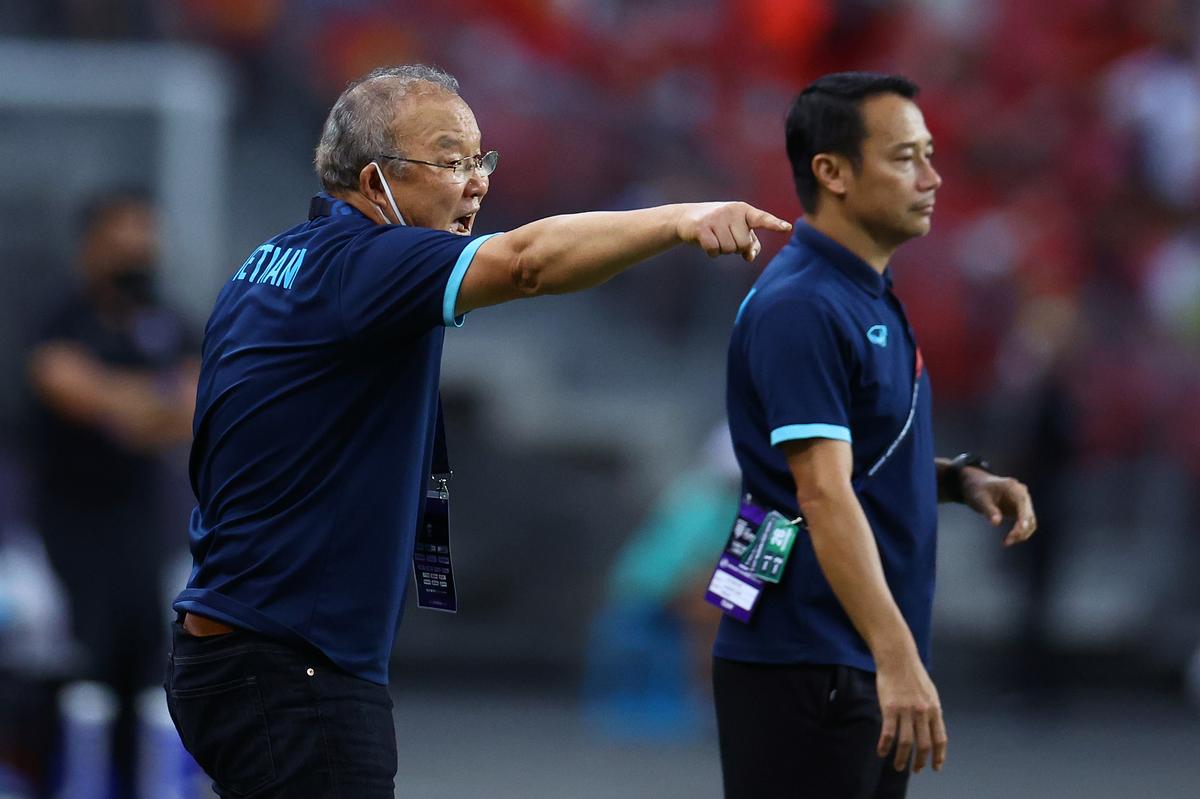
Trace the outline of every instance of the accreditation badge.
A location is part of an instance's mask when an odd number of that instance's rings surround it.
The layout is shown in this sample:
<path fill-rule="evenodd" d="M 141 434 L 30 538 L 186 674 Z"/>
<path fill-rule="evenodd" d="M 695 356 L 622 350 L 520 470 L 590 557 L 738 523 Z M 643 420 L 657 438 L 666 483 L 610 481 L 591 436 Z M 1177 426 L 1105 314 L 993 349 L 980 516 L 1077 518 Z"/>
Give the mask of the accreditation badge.
<path fill-rule="evenodd" d="M 770 583 L 779 583 L 803 519 L 789 520 L 780 513 L 760 507 L 749 493 L 742 498 L 728 542 L 717 563 L 704 598 L 733 618 L 748 624 L 762 591 Z"/>
<path fill-rule="evenodd" d="M 741 557 L 741 565 L 762 581 L 770 583 L 778 583 L 797 536 L 800 519 L 792 520 L 775 511 L 768 511 L 759 527 L 755 539 Z"/>
<path fill-rule="evenodd" d="M 449 473 L 432 475 L 426 495 L 423 525 L 418 529 L 413 554 L 414 583 L 416 588 L 419 607 L 453 613 L 457 613 L 457 599 L 451 560 L 449 528 Z"/>

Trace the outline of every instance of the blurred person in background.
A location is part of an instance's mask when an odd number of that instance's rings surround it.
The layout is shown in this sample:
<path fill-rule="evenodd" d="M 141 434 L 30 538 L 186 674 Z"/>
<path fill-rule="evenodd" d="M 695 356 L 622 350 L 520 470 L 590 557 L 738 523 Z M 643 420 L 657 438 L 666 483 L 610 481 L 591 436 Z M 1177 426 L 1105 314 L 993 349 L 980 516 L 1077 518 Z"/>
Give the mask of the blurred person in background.
<path fill-rule="evenodd" d="M 679 244 L 697 244 L 711 255 L 739 253 L 751 261 L 761 249 L 753 229 L 790 230 L 790 224 L 743 203 L 680 204 L 625 212 L 573 214 L 539 220 L 501 235 L 471 236 L 499 154 L 482 150 L 480 130 L 453 77 L 436 67 L 410 65 L 374 71 L 345 89 L 329 113 L 314 159 L 324 190 L 310 201 L 308 220 L 258 246 L 224 286 L 206 328 L 191 459 L 192 484 L 198 501 L 190 531 L 194 569 L 173 606 L 178 613 L 165 689 L 182 742 L 211 776 L 220 795 L 310 797 L 393 797 L 398 748 L 388 690 L 388 663 L 412 566 L 421 606 L 456 609 L 448 532 L 448 460 L 441 417 L 439 378 L 444 329 L 460 326 L 467 311 L 522 298 L 582 290 L 602 283 L 642 260 Z"/>
<path fill-rule="evenodd" d="M 162 569 L 172 550 L 162 528 L 162 455 L 189 439 L 198 370 L 195 342 L 182 316 L 162 301 L 157 290 L 159 247 L 155 209 L 148 197 L 136 189 L 108 192 L 88 203 L 82 214 L 78 257 L 80 285 L 50 317 L 29 357 L 29 375 L 34 401 L 30 440 L 30 464 L 34 479 L 33 520 L 68 597 L 74 636 L 82 650 L 78 675 L 114 691 L 118 710 L 114 746 L 117 782 L 128 787 L 134 775 L 135 696 L 160 680 L 166 621 L 161 604 Z"/>
<path fill-rule="evenodd" d="M 1080 448 L 1079 410 L 1071 389 L 1072 370 L 1078 368 L 1081 333 L 1076 304 L 1060 297 L 1036 296 L 1027 300 L 1019 315 L 1019 322 L 1002 346 L 998 361 L 1001 378 L 994 395 L 992 415 L 996 429 L 1008 431 L 1008 458 L 1017 463 L 1032 495 L 1038 497 L 1038 534 L 1005 564 L 1019 572 L 1020 609 L 1016 651 L 1005 665 L 1015 687 L 1042 708 L 1060 697 L 1060 681 L 1065 678 L 1053 634 L 1054 588 L 1059 584 L 1068 554 L 1072 520 L 1078 516 L 1071 506 L 1071 465 L 1077 460 Z"/>
<path fill-rule="evenodd" d="M 797 223 L 792 240 L 764 271 L 740 308 L 730 343 L 727 392 L 730 427 L 746 493 L 740 516 L 772 541 L 795 542 L 783 550 L 778 585 L 740 579 L 737 526 L 709 590 L 738 579 L 737 590 L 719 588 L 725 611 L 714 648 L 714 691 L 726 797 L 903 797 L 910 772 L 944 765 L 947 737 L 938 693 L 928 674 L 938 501 L 962 501 L 997 525 L 1005 515 L 1016 518 L 1004 544 L 1025 541 L 1037 527 L 1028 490 L 1017 480 L 991 475 L 977 456 L 934 459 L 929 376 L 900 302 L 892 292 L 888 263 L 901 243 L 928 233 L 940 177 L 932 165 L 933 141 L 914 98 L 918 87 L 903 77 L 871 73 L 838 73 L 815 80 L 794 101 L 787 120 L 787 151 L 807 221 Z M 773 512 L 792 532 L 777 539 L 764 516 Z"/>
<path fill-rule="evenodd" d="M 719 617 L 703 599 L 709 572 L 703 558 L 726 539 L 738 497 L 741 475 L 731 446 L 728 425 L 723 421 L 711 431 L 692 462 L 664 489 L 648 516 L 623 545 L 609 575 L 606 603 L 593 620 L 585 689 L 589 718 L 609 736 L 620 739 L 685 739 L 703 732 L 709 715 L 709 687 L 711 683 L 711 649 Z"/>

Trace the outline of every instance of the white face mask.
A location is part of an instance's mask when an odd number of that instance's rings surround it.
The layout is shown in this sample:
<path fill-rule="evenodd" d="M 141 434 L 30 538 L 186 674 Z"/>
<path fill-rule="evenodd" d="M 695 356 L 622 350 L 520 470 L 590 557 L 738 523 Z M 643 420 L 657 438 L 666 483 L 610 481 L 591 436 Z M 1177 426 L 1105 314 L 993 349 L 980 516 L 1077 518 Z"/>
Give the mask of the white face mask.
<path fill-rule="evenodd" d="M 396 218 L 396 224 L 407 225 L 402 215 L 401 215 L 395 202 L 388 183 L 380 166 L 376 161 L 372 161 L 371 165 L 375 167 L 379 176 L 390 206 L 394 213 Z M 380 214 L 385 224 L 393 224 L 392 220 L 388 219 L 381 206 L 375 205 Z"/>

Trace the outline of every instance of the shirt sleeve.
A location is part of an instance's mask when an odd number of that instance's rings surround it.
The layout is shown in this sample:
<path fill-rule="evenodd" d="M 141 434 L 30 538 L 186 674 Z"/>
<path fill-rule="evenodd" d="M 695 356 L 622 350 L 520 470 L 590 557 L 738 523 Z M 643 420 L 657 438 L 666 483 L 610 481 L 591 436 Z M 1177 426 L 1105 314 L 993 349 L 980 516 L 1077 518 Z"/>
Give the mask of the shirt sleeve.
<path fill-rule="evenodd" d="M 418 335 L 439 325 L 462 326 L 463 318 L 453 316 L 459 289 L 478 247 L 492 234 L 475 237 L 466 237 L 442 231 L 406 226 L 389 226 L 368 231 L 350 246 L 342 265 L 340 281 L 340 310 L 349 336 L 407 336 Z"/>
<path fill-rule="evenodd" d="M 744 321 L 749 327 L 746 343 L 750 377 L 763 404 L 773 447 L 790 440 L 820 438 L 851 441 L 849 414 L 850 401 L 848 353 L 831 309 L 819 298 L 779 298 L 765 305 Z"/>

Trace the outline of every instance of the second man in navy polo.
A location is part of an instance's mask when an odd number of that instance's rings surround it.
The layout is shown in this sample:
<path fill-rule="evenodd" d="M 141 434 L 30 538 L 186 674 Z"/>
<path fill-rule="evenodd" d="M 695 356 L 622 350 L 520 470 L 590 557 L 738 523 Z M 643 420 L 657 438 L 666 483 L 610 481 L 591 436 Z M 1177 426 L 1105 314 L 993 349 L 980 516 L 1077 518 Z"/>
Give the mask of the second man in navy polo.
<path fill-rule="evenodd" d="M 731 339 L 727 391 L 730 427 L 746 490 L 766 506 L 784 511 L 789 518 L 800 515 L 794 480 L 781 444 L 817 438 L 847 442 L 853 453 L 852 483 L 875 538 L 891 591 L 927 665 L 936 550 L 937 478 L 934 459 L 930 384 L 912 331 L 891 288 L 890 272 L 882 275 L 846 248 L 801 220 L 792 239 L 766 269 L 742 307 Z M 788 579 L 776 590 L 765 591 L 750 625 L 725 617 L 713 651 L 718 657 L 766 662 L 840 663 L 873 672 L 872 654 L 825 579 L 809 539 L 801 535 L 790 557 Z"/>
<path fill-rule="evenodd" d="M 1017 517 L 1007 542 L 1025 540 L 1036 527 L 1028 492 L 1018 481 L 988 474 L 975 459 L 934 459 L 930 383 L 913 331 L 891 286 L 890 259 L 902 242 L 927 233 L 940 178 L 932 164 L 933 142 L 914 99 L 917 86 L 898 76 L 846 72 L 818 79 L 798 96 L 787 118 L 787 150 L 806 219 L 760 277 L 738 311 L 729 348 L 727 400 L 731 434 L 743 477 L 743 516 L 735 532 L 770 510 L 799 521 L 795 536 L 762 523 L 763 544 L 794 540 L 777 583 L 740 581 L 724 559 L 709 588 L 726 609 L 714 648 L 713 679 L 726 799 L 789 797 L 896 799 L 905 795 L 909 770 L 944 764 L 947 738 L 936 688 L 928 674 L 938 498 L 963 500 L 998 524 L 1003 514 Z"/>

